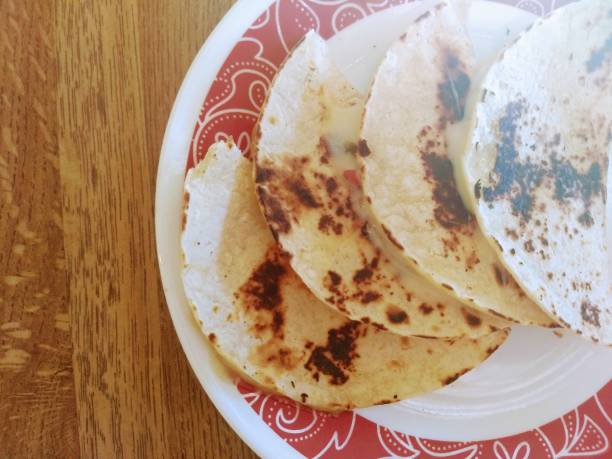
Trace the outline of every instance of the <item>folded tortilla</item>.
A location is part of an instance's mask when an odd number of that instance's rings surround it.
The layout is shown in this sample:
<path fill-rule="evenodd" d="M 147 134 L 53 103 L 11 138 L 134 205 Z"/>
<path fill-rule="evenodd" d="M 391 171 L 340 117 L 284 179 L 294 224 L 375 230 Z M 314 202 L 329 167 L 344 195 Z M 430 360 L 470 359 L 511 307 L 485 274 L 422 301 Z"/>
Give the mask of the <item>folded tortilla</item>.
<path fill-rule="evenodd" d="M 319 409 L 335 410 L 389 403 L 431 391 L 450 383 L 488 357 L 506 339 L 507 331 L 500 331 L 476 340 L 466 338 L 453 341 L 400 337 L 374 326 L 351 321 L 318 300 L 291 269 L 288 255 L 277 245 L 260 211 L 252 179 L 252 164 L 231 144 L 220 143 L 213 146 L 203 162 L 189 172 L 185 185 L 186 204 L 182 248 L 184 260 L 183 280 L 186 294 L 203 331 L 215 348 L 233 368 L 258 385 Z"/>
<path fill-rule="evenodd" d="M 585 0 L 560 9 L 549 18 L 539 21 L 499 58 L 486 76 L 475 115 L 474 130 L 465 159 L 465 169 L 480 226 L 505 265 L 528 295 L 563 324 L 593 340 L 612 344 L 612 275 L 608 261 L 612 235 L 606 215 L 606 197 L 609 192 L 608 172 L 612 134 L 612 3 L 607 0 Z"/>
<path fill-rule="evenodd" d="M 452 5 L 442 2 L 418 18 L 389 50 L 377 73 L 366 107 L 361 136 L 364 191 L 370 200 L 373 213 L 399 248 L 405 261 L 467 303 L 480 310 L 523 324 L 554 326 L 555 322 L 524 293 L 500 261 L 478 226 L 475 217 L 465 206 L 457 186 L 454 166 L 448 147 L 448 130 L 465 118 L 465 104 L 474 71 L 474 57 L 471 43 Z"/>
<path fill-rule="evenodd" d="M 334 66 L 325 41 L 311 31 L 293 52 L 272 84 L 254 139 L 256 184 L 260 203 L 268 223 L 283 250 L 289 254 L 291 266 L 304 282 L 319 299 L 354 320 L 370 323 L 402 335 L 438 337 L 480 336 L 507 325 L 506 321 L 474 311 L 432 284 L 413 270 L 394 262 L 390 250 L 381 242 L 385 239 L 371 222 L 361 201 L 358 183 L 351 183 L 343 172 L 355 158 L 364 98 L 353 89 Z"/>

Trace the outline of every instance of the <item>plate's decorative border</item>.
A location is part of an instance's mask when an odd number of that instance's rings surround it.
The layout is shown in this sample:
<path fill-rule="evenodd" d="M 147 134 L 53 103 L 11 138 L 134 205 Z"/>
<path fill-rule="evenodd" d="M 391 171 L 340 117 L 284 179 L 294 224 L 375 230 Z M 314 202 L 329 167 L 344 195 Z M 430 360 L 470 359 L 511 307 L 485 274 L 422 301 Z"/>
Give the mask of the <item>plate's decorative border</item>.
<path fill-rule="evenodd" d="M 238 380 L 236 387 L 256 414 L 285 441 L 304 456 L 315 458 L 380 458 L 384 457 L 423 458 L 487 458 L 506 459 L 584 457 L 609 457 L 612 434 L 612 382 L 580 407 L 557 420 L 537 429 L 507 438 L 483 442 L 453 443 L 428 440 L 392 431 L 351 412 L 335 415 L 314 411 L 275 395 L 264 394 Z M 314 28 L 326 39 L 364 17 L 389 7 L 406 3 L 411 0 L 277 0 L 252 25 L 233 49 L 217 75 L 201 109 L 189 153 L 188 168 L 202 159 L 211 143 L 232 136 L 243 151 L 250 150 L 252 132 L 271 82 L 289 51 L 305 32 Z M 522 8 L 538 15 L 543 15 L 572 0 L 494 0 Z"/>
<path fill-rule="evenodd" d="M 479 458 L 512 459 L 556 459 L 574 457 L 610 457 L 610 439 L 612 435 L 612 382 L 595 396 L 579 407 L 561 418 L 534 430 L 506 438 L 479 442 L 445 442 L 428 440 L 389 430 L 352 412 L 333 415 L 313 410 L 281 397 L 263 393 L 242 382 L 238 382 L 237 386 L 244 399 L 263 421 L 296 450 L 308 458 L 383 458 L 388 457 L 411 458 L 442 458 L 465 459 Z"/>

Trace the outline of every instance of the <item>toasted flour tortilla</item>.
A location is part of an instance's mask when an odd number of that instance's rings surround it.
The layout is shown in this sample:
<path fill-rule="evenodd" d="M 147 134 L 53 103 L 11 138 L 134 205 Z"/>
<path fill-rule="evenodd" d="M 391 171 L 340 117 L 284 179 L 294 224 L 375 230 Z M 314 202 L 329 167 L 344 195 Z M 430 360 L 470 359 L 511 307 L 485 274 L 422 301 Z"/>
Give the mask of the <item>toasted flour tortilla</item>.
<path fill-rule="evenodd" d="M 361 323 L 351 321 L 317 300 L 290 268 L 287 257 L 275 242 L 259 208 L 252 181 L 252 164 L 242 156 L 235 146 L 221 143 L 213 146 L 204 161 L 188 174 L 185 187 L 187 201 L 182 246 L 184 261 L 183 279 L 186 293 L 205 334 L 216 349 L 230 365 L 261 386 L 281 393 L 293 399 L 320 409 L 335 410 L 389 403 L 436 389 L 449 383 L 487 358 L 505 339 L 507 332 L 501 331 L 477 340 L 467 339 L 449 341 L 401 337 Z"/>
<path fill-rule="evenodd" d="M 357 187 L 351 185 L 343 175 L 343 166 L 340 162 L 345 150 L 355 151 L 364 98 L 359 95 L 333 66 L 325 41 L 311 32 L 291 55 L 273 83 L 254 140 L 256 159 L 255 175 L 259 199 L 269 225 L 281 246 L 291 257 L 291 266 L 318 298 L 353 319 L 376 324 L 399 334 L 437 337 L 480 336 L 507 325 L 505 321 L 476 313 L 432 285 L 412 271 L 402 271 L 393 264 L 383 247 L 376 243 L 376 232 L 360 209 Z"/>
<path fill-rule="evenodd" d="M 526 32 L 493 66 L 486 77 L 476 113 L 475 128 L 465 159 L 465 173 L 471 186 L 479 223 L 503 262 L 528 294 L 562 323 L 591 339 L 612 344 L 612 300 L 611 275 L 607 258 L 611 235 L 606 233 L 606 199 L 612 123 L 612 2 L 605 0 L 585 0 L 561 9 Z"/>
<path fill-rule="evenodd" d="M 361 136 L 364 193 L 370 198 L 373 213 L 396 243 L 407 262 L 475 308 L 524 324 L 554 325 L 554 321 L 526 296 L 502 264 L 478 227 L 475 217 L 464 205 L 456 184 L 453 164 L 448 152 L 447 129 L 464 119 L 465 103 L 474 70 L 474 58 L 471 43 L 452 7 L 445 3 L 441 3 L 412 23 L 402 37 L 391 47 L 377 73 L 366 107 Z"/>

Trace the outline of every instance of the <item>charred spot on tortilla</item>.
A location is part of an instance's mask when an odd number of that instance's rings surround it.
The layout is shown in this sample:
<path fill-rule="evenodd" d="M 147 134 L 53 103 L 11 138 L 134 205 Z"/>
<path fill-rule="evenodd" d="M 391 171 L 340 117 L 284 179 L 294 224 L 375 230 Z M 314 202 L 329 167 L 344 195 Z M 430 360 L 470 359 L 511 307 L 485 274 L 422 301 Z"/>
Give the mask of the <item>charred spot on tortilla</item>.
<path fill-rule="evenodd" d="M 366 157 L 371 155 L 371 152 L 366 140 L 362 139 L 358 141 L 358 145 L 357 148 L 358 154 L 362 157 Z"/>
<path fill-rule="evenodd" d="M 357 154 L 358 150 L 358 147 L 356 143 L 352 142 L 346 142 L 344 145 L 345 152 L 350 154 L 353 155 Z"/>
<path fill-rule="evenodd" d="M 275 246 L 270 249 L 266 255 L 266 259 L 254 270 L 247 281 L 240 288 L 237 292 L 237 297 L 242 299 L 243 303 L 248 311 L 253 309 L 257 311 L 264 310 L 272 312 L 271 323 L 261 324 L 255 326 L 260 329 L 271 327 L 273 332 L 277 336 L 281 336 L 284 322 L 283 314 L 281 308 L 283 301 L 282 293 L 280 287 L 283 277 L 287 275 L 288 271 L 288 263 L 283 252 Z"/>
<path fill-rule="evenodd" d="M 515 320 L 510 319 L 502 314 L 494 310 L 489 308 L 488 311 L 490 313 L 493 315 L 502 319 L 511 321 L 516 322 Z"/>
<path fill-rule="evenodd" d="M 275 238 L 278 242 L 278 234 L 285 234 L 289 233 L 291 229 L 291 225 L 288 219 L 279 200 L 269 194 L 265 188 L 261 186 L 257 186 L 257 191 L 260 201 L 264 208 L 265 217 L 269 223 L 270 227 Z"/>
<path fill-rule="evenodd" d="M 525 163 L 520 163 L 517 145 L 517 137 L 518 123 L 526 109 L 524 101 L 509 103 L 506 107 L 504 115 L 499 119 L 498 128 L 501 139 L 497 146 L 497 155 L 494 167 L 496 182 L 494 186 L 482 188 L 482 196 L 485 201 L 490 203 L 502 197 L 510 197 L 513 212 L 517 215 L 521 215 L 525 220 L 529 221 L 533 204 L 532 192 L 535 187 L 540 185 L 545 173 L 541 168 L 529 162 Z"/>
<path fill-rule="evenodd" d="M 216 335 L 214 333 L 210 333 L 208 336 L 209 340 L 212 344 L 216 344 Z"/>
<path fill-rule="evenodd" d="M 490 346 L 486 351 L 487 355 L 489 356 L 493 354 L 498 348 L 497 346 Z"/>
<path fill-rule="evenodd" d="M 278 339 L 274 338 L 266 341 L 262 345 L 257 346 L 251 354 L 250 359 L 252 363 L 266 367 L 284 371 L 290 371 L 296 368 L 300 358 L 292 351 L 292 349 L 282 344 L 282 338 Z M 273 380 L 271 383 L 275 385 Z"/>
<path fill-rule="evenodd" d="M 401 309 L 395 306 L 388 306 L 386 313 L 387 317 L 390 323 L 397 324 L 406 323 L 404 322 L 409 322 L 409 317 L 407 313 Z"/>
<path fill-rule="evenodd" d="M 477 265 L 480 263 L 480 259 L 476 251 L 472 251 L 470 255 L 466 260 L 466 272 L 471 270 Z"/>
<path fill-rule="evenodd" d="M 376 322 L 372 322 L 372 324 L 371 324 L 376 330 L 380 332 L 383 331 L 388 331 L 388 328 L 384 325 Z"/>
<path fill-rule="evenodd" d="M 465 369 L 443 380 L 442 383 L 444 386 L 449 385 L 456 381 L 457 380 L 462 376 L 467 373 L 471 369 Z"/>
<path fill-rule="evenodd" d="M 272 178 L 275 176 L 275 172 L 273 169 L 269 168 L 261 167 L 257 167 L 256 170 L 256 175 L 255 182 L 258 184 L 267 182 Z"/>
<path fill-rule="evenodd" d="M 387 238 L 392 244 L 398 248 L 403 251 L 404 247 L 397 240 L 390 231 L 385 225 L 381 225 L 383 231 L 387 237 Z"/>
<path fill-rule="evenodd" d="M 319 144 L 319 149 L 321 153 L 319 159 L 322 164 L 329 164 L 331 156 L 331 147 L 327 138 L 325 137 L 320 137 Z"/>
<path fill-rule="evenodd" d="M 428 315 L 432 313 L 434 309 L 433 307 L 425 303 L 422 303 L 419 307 L 419 311 L 424 315 Z"/>
<path fill-rule="evenodd" d="M 590 58 L 586 64 L 587 72 L 592 73 L 600 69 L 604 64 L 606 62 L 612 58 L 612 34 L 608 36 L 606 41 L 601 48 L 594 50 L 591 55 Z M 610 18 L 610 14 L 611 10 L 609 13 Z"/>
<path fill-rule="evenodd" d="M 358 337 L 362 326 L 357 322 L 350 322 L 337 329 L 332 329 L 328 331 L 328 336 L 326 346 L 316 346 L 313 350 L 308 360 L 305 365 L 306 369 L 318 377 L 319 372 L 329 377 L 329 380 L 332 385 L 343 385 L 348 381 L 350 371 L 353 370 L 353 360 L 359 357 L 356 351 L 356 340 Z"/>
<path fill-rule="evenodd" d="M 185 229 L 187 221 L 187 215 L 185 211 L 182 215 L 180 228 L 182 233 Z"/>
<path fill-rule="evenodd" d="M 459 230 L 467 234 L 471 234 L 473 230 L 472 226 L 474 222 L 473 215 L 467 210 L 459 193 L 455 179 L 453 166 L 450 160 L 446 157 L 440 156 L 436 153 L 422 152 L 421 158 L 426 170 L 426 179 L 434 185 L 433 196 L 437 206 L 434 212 L 434 216 L 440 225 L 449 230 Z"/>
<path fill-rule="evenodd" d="M 186 190 L 185 189 L 183 196 L 183 213 L 181 221 L 181 225 L 180 227 L 182 232 L 185 230 L 187 221 L 187 210 L 189 205 L 190 197 L 190 193 Z"/>
<path fill-rule="evenodd" d="M 360 300 L 362 304 L 368 304 L 377 301 L 383 296 L 379 293 L 374 291 L 367 291 L 362 294 Z"/>
<path fill-rule="evenodd" d="M 330 177 L 326 179 L 325 184 L 326 189 L 328 193 L 328 194 L 332 195 L 338 188 L 338 184 L 335 178 L 331 177 Z"/>
<path fill-rule="evenodd" d="M 471 79 L 465 71 L 465 64 L 458 58 L 456 53 L 449 49 L 445 49 L 443 53 L 443 72 L 446 80 L 438 84 L 438 96 L 444 110 L 442 123 L 443 127 L 448 121 L 452 124 L 463 120 L 465 113 L 465 105 L 471 84 Z"/>
<path fill-rule="evenodd" d="M 331 234 L 332 232 L 337 235 L 341 235 L 343 231 L 343 225 L 340 223 L 335 221 L 331 216 L 326 214 L 320 217 L 318 225 L 318 229 L 325 234 Z"/>
<path fill-rule="evenodd" d="M 517 241 L 519 237 L 519 236 L 516 230 L 506 228 L 505 231 L 506 235 L 512 239 L 512 240 Z"/>
<path fill-rule="evenodd" d="M 596 327 L 601 327 L 600 320 L 600 311 L 598 307 L 593 305 L 587 301 L 583 301 L 581 305 L 581 314 L 583 321 L 592 325 Z"/>
<path fill-rule="evenodd" d="M 330 280 L 331 281 L 331 285 L 336 286 L 340 285 L 342 281 L 342 277 L 337 273 L 333 271 L 329 271 L 328 273 L 328 277 Z"/>
<path fill-rule="evenodd" d="M 497 264 L 494 264 L 493 267 L 494 272 L 496 281 L 500 286 L 504 286 L 508 284 L 510 280 L 509 278 L 509 274 L 505 269 L 501 267 Z"/>
<path fill-rule="evenodd" d="M 358 284 L 360 284 L 370 280 L 371 279 L 373 275 L 373 271 L 371 267 L 367 266 L 357 271 L 356 271 L 353 277 L 353 281 Z"/>
<path fill-rule="evenodd" d="M 562 203 L 570 199 L 580 199 L 587 208 L 590 205 L 592 197 L 600 194 L 604 195 L 602 188 L 602 169 L 600 164 L 595 162 L 591 165 L 588 171 L 584 174 L 579 173 L 573 165 L 568 161 L 564 160 L 560 160 L 553 154 L 551 158 L 552 166 L 552 173 L 555 178 L 555 191 L 554 196 L 557 201 Z"/>
<path fill-rule="evenodd" d="M 294 180 L 289 180 L 287 185 L 289 190 L 295 195 L 301 204 L 309 208 L 318 208 L 322 206 L 317 201 L 306 183 L 304 179 L 296 179 Z"/>
<path fill-rule="evenodd" d="M 387 405 L 393 403 L 393 401 L 389 400 L 383 400 L 374 404 L 376 405 L 374 406 L 382 406 Z"/>
<path fill-rule="evenodd" d="M 477 327 L 481 326 L 482 321 L 480 318 L 464 308 L 462 308 L 462 312 L 466 321 L 467 324 L 471 327 Z"/>

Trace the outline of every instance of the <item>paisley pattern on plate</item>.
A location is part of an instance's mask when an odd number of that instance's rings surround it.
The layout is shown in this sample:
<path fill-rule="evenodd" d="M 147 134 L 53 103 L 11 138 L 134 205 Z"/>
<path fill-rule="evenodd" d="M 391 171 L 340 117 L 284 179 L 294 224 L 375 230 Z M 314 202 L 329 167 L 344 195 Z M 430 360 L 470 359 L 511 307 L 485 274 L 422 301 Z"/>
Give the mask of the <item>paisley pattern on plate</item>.
<path fill-rule="evenodd" d="M 270 428 L 297 451 L 308 458 L 377 458 L 390 457 L 413 458 L 454 458 L 461 459 L 484 458 L 507 459 L 585 457 L 610 457 L 612 432 L 612 382 L 584 404 L 561 418 L 537 429 L 514 436 L 485 442 L 453 443 L 429 440 L 393 431 L 372 422 L 353 412 L 331 415 L 306 408 L 279 396 L 262 393 L 238 380 L 235 385 L 245 401 Z M 408 3 L 408 0 L 277 0 L 252 25 L 233 49 L 218 74 L 201 109 L 189 153 L 188 169 L 201 160 L 212 143 L 232 136 L 243 151 L 250 151 L 251 135 L 271 81 L 290 50 L 307 30 L 314 29 L 326 39 L 344 28 L 369 15 L 393 6 Z M 538 15 L 544 15 L 572 0 L 496 0 L 502 3 L 517 6 Z"/>
<path fill-rule="evenodd" d="M 238 380 L 237 387 L 244 399 L 263 421 L 285 441 L 306 457 L 313 458 L 378 458 L 389 457 L 412 458 L 452 458 L 461 459 L 484 458 L 507 459 L 546 458 L 553 459 L 575 457 L 609 457 L 612 432 L 612 383 L 607 386 L 595 396 L 578 408 L 559 419 L 537 429 L 514 436 L 496 440 L 464 443 L 435 441 L 419 438 L 406 434 L 392 431 L 351 412 L 334 415 L 315 411 L 284 398 L 263 393 Z"/>

